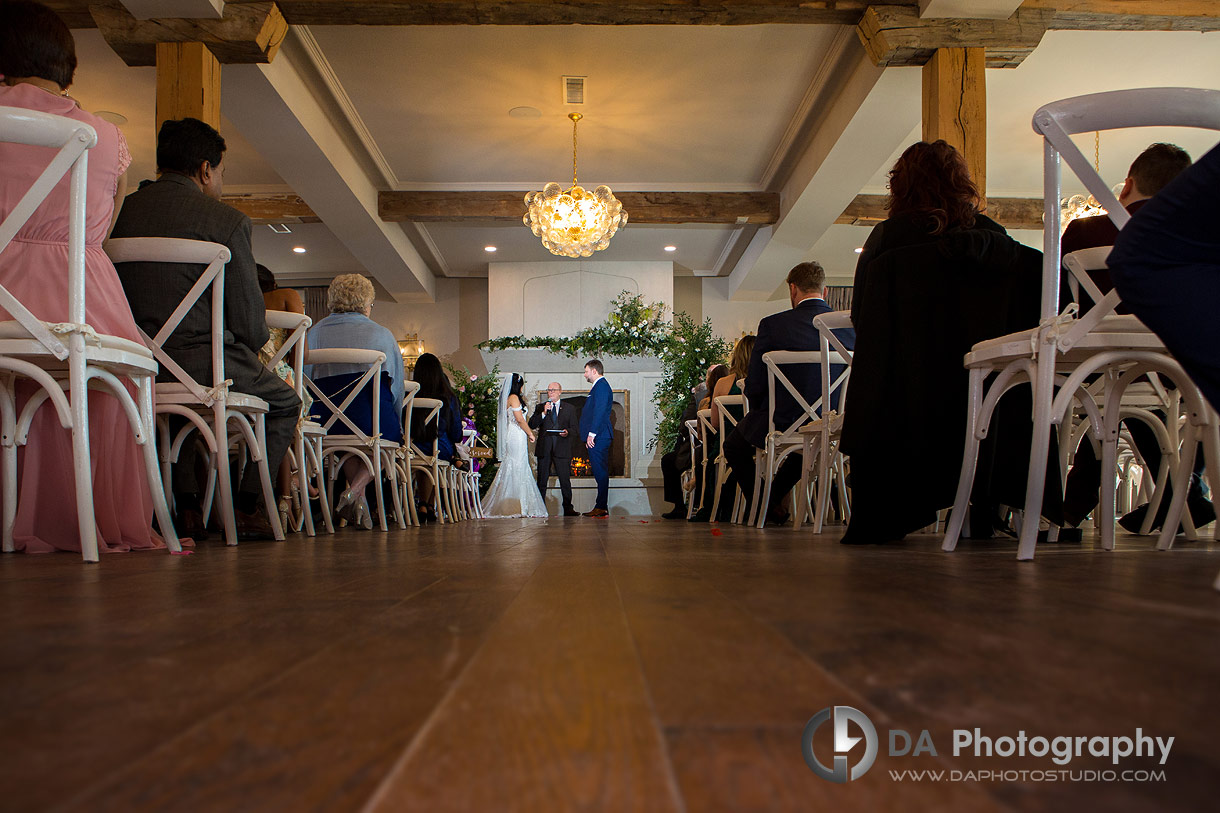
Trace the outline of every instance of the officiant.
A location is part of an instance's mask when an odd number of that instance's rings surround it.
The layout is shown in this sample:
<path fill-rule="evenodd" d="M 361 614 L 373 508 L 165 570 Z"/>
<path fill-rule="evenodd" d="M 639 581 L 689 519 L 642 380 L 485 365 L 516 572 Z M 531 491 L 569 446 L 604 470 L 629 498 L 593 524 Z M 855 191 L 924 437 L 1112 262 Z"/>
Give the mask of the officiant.
<path fill-rule="evenodd" d="M 572 503 L 571 472 L 571 441 L 577 430 L 577 419 L 576 410 L 572 405 L 562 406 L 560 400 L 562 389 L 558 383 L 552 382 L 547 387 L 547 400 L 537 406 L 528 423 L 530 427 L 538 433 L 535 449 L 537 458 L 537 483 L 544 500 L 552 467 L 559 481 L 562 496 L 564 516 L 579 516 Z"/>

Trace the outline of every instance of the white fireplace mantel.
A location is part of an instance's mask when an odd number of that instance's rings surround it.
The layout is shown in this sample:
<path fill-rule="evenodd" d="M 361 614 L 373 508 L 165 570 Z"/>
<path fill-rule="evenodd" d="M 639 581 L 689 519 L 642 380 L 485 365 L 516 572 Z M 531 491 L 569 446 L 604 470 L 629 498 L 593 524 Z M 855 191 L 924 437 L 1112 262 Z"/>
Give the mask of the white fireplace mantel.
<path fill-rule="evenodd" d="M 602 356 L 605 375 L 613 390 L 629 392 L 629 434 L 630 476 L 612 478 L 610 485 L 610 507 L 613 514 L 653 515 L 660 507 L 660 455 L 647 447 L 661 419 L 655 405 L 655 391 L 663 376 L 663 367 L 660 358 L 645 356 L 621 357 Z M 543 349 L 481 350 L 485 366 L 490 370 L 498 363 L 501 374 L 520 373 L 525 379 L 524 391 L 531 411 L 550 382 L 558 382 L 565 391 L 587 390 L 589 385 L 582 376 L 586 358 L 575 358 Z M 574 496 L 577 509 L 583 511 L 593 508 L 593 478 L 573 478 Z M 554 513 L 556 494 L 548 493 L 548 501 Z"/>

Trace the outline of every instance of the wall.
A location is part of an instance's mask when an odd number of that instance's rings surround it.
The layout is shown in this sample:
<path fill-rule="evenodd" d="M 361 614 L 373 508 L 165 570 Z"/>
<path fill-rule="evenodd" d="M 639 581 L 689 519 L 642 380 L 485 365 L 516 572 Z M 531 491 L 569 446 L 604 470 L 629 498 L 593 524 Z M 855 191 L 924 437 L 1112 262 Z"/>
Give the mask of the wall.
<path fill-rule="evenodd" d="M 558 261 L 529 263 L 489 263 L 487 286 L 490 305 L 487 318 L 487 335 L 494 337 L 523 335 L 530 336 L 542 335 L 571 336 L 581 329 L 602 323 L 609 313 L 611 300 L 624 290 L 642 295 L 645 302 L 673 302 L 673 264 L 666 262 L 623 262 Z"/>
<path fill-rule="evenodd" d="M 735 341 L 744 333 L 755 333 L 760 319 L 789 308 L 791 303 L 786 299 L 761 302 L 749 301 L 729 301 L 728 296 L 728 278 L 703 278 L 702 316 L 711 319 L 714 332 L 731 341 Z"/>
<path fill-rule="evenodd" d="M 431 304 L 374 302 L 372 318 L 392 331 L 397 338 L 413 333 L 418 334 L 425 344 L 425 350 L 459 367 L 465 366 L 477 373 L 486 372 L 483 360 L 475 345 L 487 339 L 488 289 L 485 279 L 438 279 L 436 283 L 436 302 Z"/>
<path fill-rule="evenodd" d="M 703 279 L 698 277 L 675 277 L 673 281 L 674 290 L 672 304 L 674 314 L 685 312 L 697 323 L 703 321 Z"/>

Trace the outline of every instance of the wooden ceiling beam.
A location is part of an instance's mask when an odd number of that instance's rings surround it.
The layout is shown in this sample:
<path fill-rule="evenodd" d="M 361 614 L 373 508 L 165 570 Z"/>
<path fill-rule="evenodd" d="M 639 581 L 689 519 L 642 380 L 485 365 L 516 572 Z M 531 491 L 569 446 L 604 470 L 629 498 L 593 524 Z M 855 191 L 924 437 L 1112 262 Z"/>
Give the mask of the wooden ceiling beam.
<path fill-rule="evenodd" d="M 1020 8 L 1032 10 L 1052 10 L 1054 14 L 1050 25 L 1051 29 L 1070 30 L 1182 30 L 1203 32 L 1220 30 L 1220 4 L 1213 0 L 1024 0 Z"/>
<path fill-rule="evenodd" d="M 943 48 L 984 48 L 986 68 L 1012 68 L 1020 64 L 1039 44 L 1054 15 L 1053 10 L 1021 8 L 1007 20 L 920 18 L 917 10 L 907 6 L 880 5 L 867 8 L 857 28 L 857 34 L 874 64 L 883 67 L 924 66 L 936 51 Z"/>
<path fill-rule="evenodd" d="M 150 66 L 156 64 L 156 44 L 171 42 L 202 42 L 222 64 L 267 63 L 272 61 L 287 33 L 288 25 L 275 2 L 228 2 L 221 19 L 165 19 L 137 20 L 118 0 L 98 0 L 89 4 L 88 9 L 110 47 L 130 66 Z"/>
<path fill-rule="evenodd" d="M 998 198 L 992 197 L 987 200 L 986 214 L 1008 229 L 1033 230 L 1042 230 L 1043 200 L 1040 198 Z M 834 223 L 841 225 L 873 226 L 889 217 L 886 207 L 888 195 L 862 195 L 856 197 Z"/>
<path fill-rule="evenodd" d="M 321 218 L 296 194 L 249 194 L 237 193 L 222 195 L 222 202 L 243 212 L 256 224 L 274 224 L 321 223 Z"/>
<path fill-rule="evenodd" d="M 680 224 L 685 223 L 766 225 L 776 223 L 779 217 L 779 194 L 763 192 L 620 192 L 615 194 L 629 215 L 629 222 L 636 224 Z M 379 193 L 378 205 L 381 220 L 389 222 L 521 221 L 526 211 L 524 200 L 525 192 L 474 191 L 470 192 L 384 191 Z"/>

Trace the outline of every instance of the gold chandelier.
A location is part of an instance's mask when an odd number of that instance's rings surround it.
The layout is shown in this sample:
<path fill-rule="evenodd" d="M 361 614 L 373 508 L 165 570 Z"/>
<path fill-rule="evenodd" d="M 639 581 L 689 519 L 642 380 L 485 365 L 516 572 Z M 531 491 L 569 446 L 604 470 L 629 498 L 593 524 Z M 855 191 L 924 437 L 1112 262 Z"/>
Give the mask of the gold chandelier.
<path fill-rule="evenodd" d="M 565 192 L 558 182 L 547 183 L 541 192 L 529 192 L 524 199 L 527 209 L 523 222 L 552 254 L 576 258 L 592 256 L 593 252 L 605 249 L 618 229 L 626 224 L 628 216 L 608 186 L 600 185 L 591 193 L 579 186 L 577 179 L 577 123 L 583 118 L 582 114 L 574 112 L 567 117 L 573 121 L 573 185 Z"/>
<path fill-rule="evenodd" d="M 1105 216 L 1109 213 L 1092 194 L 1087 195 L 1077 194 L 1060 200 L 1061 234 L 1073 220 L 1097 216 Z M 1094 168 L 1100 177 L 1099 161 L 1100 139 L 1100 134 L 1098 130 L 1095 134 L 1095 155 Z M 1112 190 L 1117 198 L 1122 188 L 1121 184 L 1115 186 Z"/>

